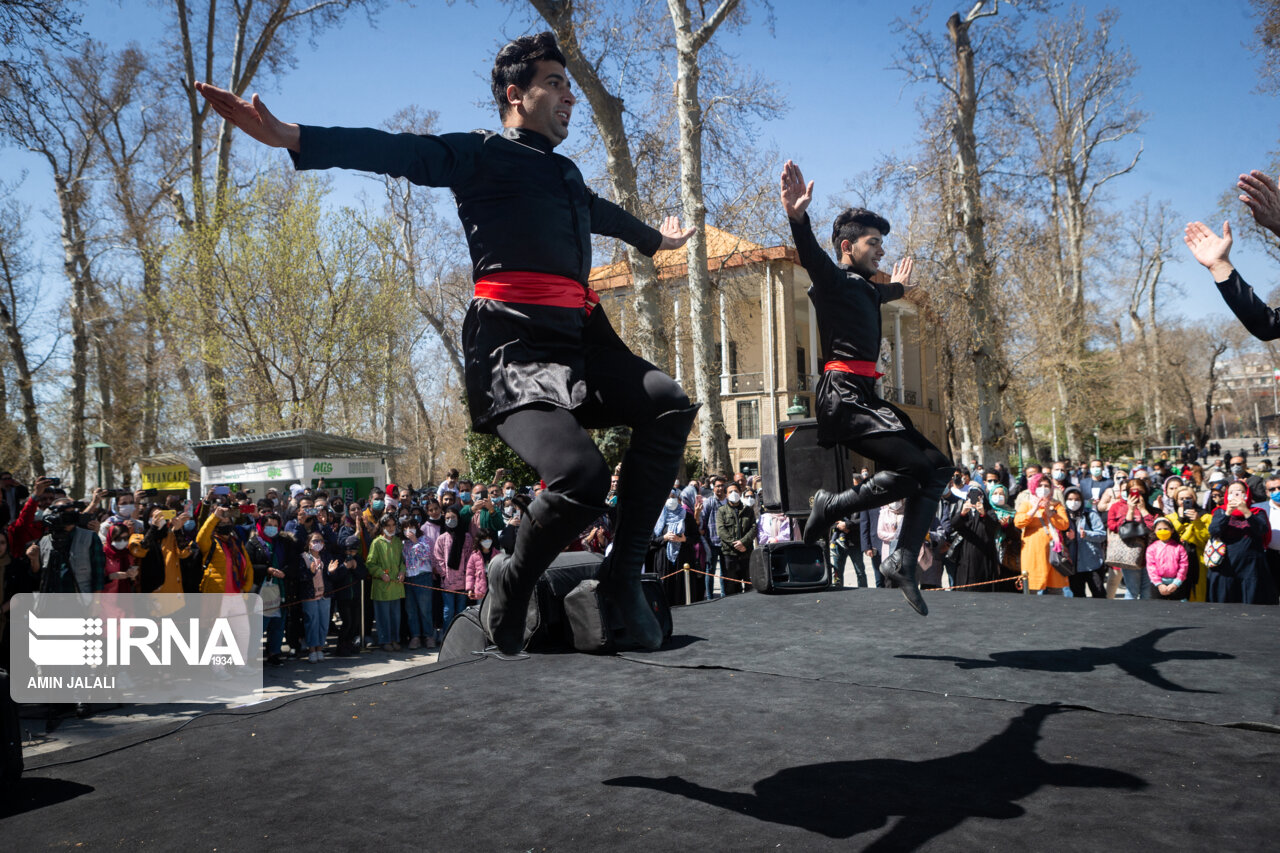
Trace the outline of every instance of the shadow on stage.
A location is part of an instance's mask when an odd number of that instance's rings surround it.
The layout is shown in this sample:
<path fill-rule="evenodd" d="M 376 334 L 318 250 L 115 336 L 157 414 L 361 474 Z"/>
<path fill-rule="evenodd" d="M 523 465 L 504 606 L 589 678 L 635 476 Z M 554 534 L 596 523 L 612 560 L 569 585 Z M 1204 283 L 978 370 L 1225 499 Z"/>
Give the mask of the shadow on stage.
<path fill-rule="evenodd" d="M 905 654 L 895 656 L 901 659 L 930 660 L 953 662 L 961 669 L 1008 668 L 1030 671 L 1061 673 L 1088 673 L 1106 666 L 1115 666 L 1133 677 L 1164 691 L 1191 693 L 1214 693 L 1218 691 L 1200 690 L 1181 686 L 1163 677 L 1155 667 L 1159 664 L 1174 661 L 1228 660 L 1236 656 L 1227 653 L 1199 650 L 1160 650 L 1155 647 L 1160 640 L 1177 631 L 1196 629 L 1192 627 L 1167 627 L 1153 630 L 1120 645 L 1109 647 L 1081 647 L 1065 649 L 1025 650 L 991 653 L 987 659 L 973 659 L 954 656 Z"/>
<path fill-rule="evenodd" d="M 1016 802 L 1034 794 L 1043 786 L 1139 790 L 1148 786 L 1146 780 L 1122 771 L 1073 763 L 1053 763 L 1042 760 L 1035 751 L 1041 727 L 1050 715 L 1073 709 L 1056 705 L 1031 705 L 1002 731 L 975 749 L 946 757 L 916 761 L 887 758 L 832 762 L 787 768 L 753 784 L 753 793 L 717 790 L 674 776 L 662 778 L 627 776 L 605 780 L 605 785 L 650 789 L 680 796 L 769 822 L 793 826 L 841 840 L 886 826 L 892 817 L 902 818 L 867 850 L 910 850 L 954 828 L 970 817 L 1004 820 L 1021 817 L 1026 810 Z"/>
<path fill-rule="evenodd" d="M 94 787 L 66 780 L 33 777 L 24 779 L 13 791 L 6 790 L 0 800 L 0 818 L 7 818 L 30 811 L 65 802 L 94 791 Z"/>

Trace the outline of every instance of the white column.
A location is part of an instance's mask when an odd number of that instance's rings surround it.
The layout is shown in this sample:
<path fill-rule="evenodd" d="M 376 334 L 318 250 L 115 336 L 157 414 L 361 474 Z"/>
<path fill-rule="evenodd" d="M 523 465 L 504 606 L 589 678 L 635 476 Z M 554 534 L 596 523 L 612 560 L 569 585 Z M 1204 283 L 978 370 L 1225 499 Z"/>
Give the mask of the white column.
<path fill-rule="evenodd" d="M 902 316 L 900 311 L 895 311 L 894 318 L 895 349 L 894 358 L 894 369 L 897 392 L 895 402 L 905 403 L 904 384 L 905 376 L 902 333 Z"/>
<path fill-rule="evenodd" d="M 679 339 L 680 319 L 680 298 L 677 293 L 673 299 L 673 331 L 671 341 L 674 353 L 674 366 L 675 373 L 674 378 L 677 383 L 682 382 L 683 366 L 683 357 Z"/>
<path fill-rule="evenodd" d="M 767 422 L 762 423 L 762 432 L 767 429 L 770 435 L 776 431 L 777 416 L 776 393 L 776 365 L 777 357 L 774 326 L 775 318 L 773 283 L 770 264 L 766 261 L 765 268 L 764 332 L 765 347 L 764 358 L 765 382 L 767 386 L 767 398 L 770 411 L 770 417 Z"/>
<path fill-rule="evenodd" d="M 809 325 L 807 367 L 808 376 L 819 376 L 818 364 L 819 352 L 816 312 L 812 300 L 806 299 L 808 310 L 808 321 Z M 809 391 L 815 390 L 806 385 Z"/>
<path fill-rule="evenodd" d="M 719 295 L 719 321 L 722 371 L 721 376 L 721 393 L 726 394 L 730 393 L 729 368 L 729 343 L 725 295 L 722 289 Z"/>

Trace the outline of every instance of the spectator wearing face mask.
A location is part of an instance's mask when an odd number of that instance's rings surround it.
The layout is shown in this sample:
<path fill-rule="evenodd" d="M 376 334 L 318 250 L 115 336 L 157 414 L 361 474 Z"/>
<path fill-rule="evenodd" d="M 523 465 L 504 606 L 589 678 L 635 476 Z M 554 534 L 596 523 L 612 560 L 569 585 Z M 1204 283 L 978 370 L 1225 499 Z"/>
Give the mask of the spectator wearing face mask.
<path fill-rule="evenodd" d="M 303 613 L 305 642 L 309 662 L 315 663 L 325 659 L 324 653 L 330 622 L 331 605 L 330 598 L 333 587 L 333 578 L 340 568 L 340 562 L 332 558 L 328 551 L 328 543 L 318 530 L 309 535 L 301 561 L 302 572 L 300 582 L 302 593 L 301 607 Z"/>
<path fill-rule="evenodd" d="M 1145 570 L 1145 553 L 1155 519 L 1148 509 L 1146 500 L 1147 484 L 1143 478 L 1133 477 L 1127 483 L 1127 498 L 1113 502 L 1108 512 L 1107 523 L 1109 533 L 1106 563 L 1121 574 L 1128 598 L 1136 599 L 1151 598 L 1150 582 Z M 1141 537 L 1122 538 L 1119 530 L 1127 522 L 1139 522 L 1144 531 Z M 1114 577 L 1109 583 L 1109 592 L 1118 589 Z"/>
<path fill-rule="evenodd" d="M 1123 503 L 1126 495 L 1126 487 L 1129 477 L 1129 473 L 1127 469 L 1115 466 L 1112 476 L 1112 485 L 1100 497 L 1095 507 L 1104 517 L 1108 514 L 1113 503 L 1118 500 Z"/>
<path fill-rule="evenodd" d="M 340 622 L 335 654 L 340 657 L 354 656 L 359 653 L 361 644 L 359 625 L 359 597 L 362 593 L 362 582 L 367 579 L 362 553 L 362 541 L 358 536 L 348 533 L 339 540 L 338 569 L 331 575 L 332 585 L 331 606 L 335 611 Z"/>
<path fill-rule="evenodd" d="M 1055 493 L 1055 498 L 1061 501 L 1067 488 L 1076 485 L 1071 476 L 1067 460 L 1060 460 L 1052 463 L 1050 473 Z"/>
<path fill-rule="evenodd" d="M 443 603 L 443 631 L 447 634 L 452 621 L 467 605 L 468 564 L 475 550 L 474 539 L 466 526 L 462 524 L 458 509 L 451 506 L 444 513 L 444 526 L 434 545 L 432 563 L 439 587 L 446 591 L 442 593 Z"/>
<path fill-rule="evenodd" d="M 992 515 L 999 525 L 1000 529 L 996 541 L 1000 564 L 998 571 L 998 576 L 1014 580 L 1021 576 L 1021 531 L 1015 523 L 1016 515 L 1006 486 L 998 483 L 989 490 L 988 495 Z M 1014 583 L 994 585 L 997 591 L 1010 592 L 1018 592 Z"/>
<path fill-rule="evenodd" d="M 1255 503 L 1254 509 L 1262 512 L 1268 520 L 1269 527 L 1271 531 L 1270 539 L 1265 551 L 1266 564 L 1273 588 L 1280 589 L 1280 475 L 1272 474 L 1265 479 L 1266 500 Z"/>
<path fill-rule="evenodd" d="M 208 516 L 198 532 L 196 541 L 202 556 L 203 567 L 200 592 L 236 594 L 251 591 L 253 583 L 253 573 L 251 561 L 244 545 L 236 535 L 229 507 L 217 506 Z"/>
<path fill-rule="evenodd" d="M 1061 532 L 1069 529 L 1070 525 L 1065 506 L 1055 498 L 1051 479 L 1041 474 L 1032 474 L 1028 479 L 1027 500 L 1019 499 L 1019 506 L 1015 516 L 1015 524 L 1022 532 L 1021 567 L 1029 591 L 1038 594 L 1069 595 L 1067 578 L 1050 566 L 1050 550 L 1056 541 L 1061 542 Z"/>
<path fill-rule="evenodd" d="M 467 562 L 466 587 L 470 604 L 478 604 L 488 592 L 487 573 L 488 564 L 496 553 L 495 542 L 493 535 L 482 531 L 470 558 Z"/>
<path fill-rule="evenodd" d="M 1166 518 L 1157 518 L 1154 525 L 1155 540 L 1148 545 L 1145 557 L 1146 571 L 1153 590 L 1153 597 L 1168 600 L 1181 600 L 1186 599 L 1189 589 L 1186 585 L 1189 563 L 1187 553 L 1178 540 L 1172 523 Z"/>
<path fill-rule="evenodd" d="M 257 583 L 256 590 L 263 598 L 263 625 L 266 636 L 266 664 L 276 666 L 283 664 L 281 656 L 285 622 L 283 607 L 286 602 L 286 577 L 291 561 L 291 549 L 280 526 L 280 517 L 273 512 L 259 514 L 254 531 L 246 545 Z M 274 606 L 267 603 L 274 600 Z"/>
<path fill-rule="evenodd" d="M 380 533 L 369 546 L 366 567 L 372 579 L 371 599 L 374 605 L 378 644 L 387 652 L 399 651 L 401 601 L 405 596 L 405 567 L 402 541 L 397 534 L 397 519 L 390 515 L 383 515 L 377 529 Z"/>
<path fill-rule="evenodd" d="M 716 520 L 723 558 L 722 588 L 725 596 L 733 595 L 745 591 L 745 582 L 749 576 L 749 559 L 755 543 L 755 519 L 752 507 L 744 502 L 741 486 L 736 482 L 728 486 L 726 503 L 717 509 Z"/>
<path fill-rule="evenodd" d="M 1209 538 L 1209 528 L 1211 513 L 1203 511 L 1197 504 L 1195 489 L 1185 485 L 1175 492 L 1175 511 L 1166 515 L 1188 557 L 1188 576 L 1183 585 L 1187 588 L 1187 599 L 1194 602 L 1205 602 L 1207 593 L 1207 579 L 1203 564 L 1203 550 Z"/>
<path fill-rule="evenodd" d="M 414 650 L 424 647 L 430 649 L 435 648 L 433 617 L 433 593 L 434 579 L 432 565 L 432 550 L 439 533 L 439 527 L 428 524 L 422 526 L 435 532 L 429 539 L 416 524 L 408 523 L 404 528 L 406 539 L 404 550 L 406 569 L 405 597 L 408 617 L 409 649 Z"/>
<path fill-rule="evenodd" d="M 780 505 L 764 506 L 765 511 L 759 517 L 756 527 L 757 531 L 756 540 L 760 545 L 795 541 L 797 537 L 793 521 L 782 512 Z"/>
<path fill-rule="evenodd" d="M 1238 481 L 1227 487 L 1225 505 L 1215 510 L 1210 525 L 1210 534 L 1224 543 L 1226 551 L 1220 563 L 1208 571 L 1208 601 L 1217 603 L 1276 604 L 1276 592 L 1267 569 L 1265 551 L 1272 531 L 1266 513 L 1251 508 L 1246 483 Z"/>
<path fill-rule="evenodd" d="M 1106 526 L 1100 514 L 1085 500 L 1082 490 L 1076 486 L 1066 489 L 1064 502 L 1071 525 L 1071 537 L 1064 542 L 1076 567 L 1076 573 L 1068 579 L 1068 585 L 1074 597 L 1085 597 L 1086 592 L 1096 598 L 1106 598 L 1105 569 L 1105 556 L 1107 536 Z"/>
<path fill-rule="evenodd" d="M 1103 496 L 1114 484 L 1113 480 L 1109 477 L 1101 460 L 1092 459 L 1089 464 L 1088 473 L 1080 485 L 1084 501 L 1091 508 L 1096 510 L 1101 514 L 1106 512 L 1106 508 L 1099 505 Z"/>
<path fill-rule="evenodd" d="M 654 555 L 653 570 L 661 579 L 669 602 L 676 605 L 686 604 L 704 599 L 705 587 L 694 574 L 688 581 L 688 594 L 686 598 L 686 579 L 682 570 L 686 564 L 696 569 L 696 557 L 692 542 L 697 537 L 696 522 L 687 511 L 676 490 L 672 489 L 654 526 L 653 535 L 659 547 Z"/>
<path fill-rule="evenodd" d="M 124 523 L 115 523 L 105 526 L 106 540 L 104 545 L 105 565 L 105 581 L 103 592 L 111 594 L 138 592 L 137 580 L 140 570 L 133 564 L 134 558 L 129 549 L 132 526 Z"/>
<path fill-rule="evenodd" d="M 168 594 L 183 593 L 182 560 L 191 556 L 193 549 L 190 543 L 180 544 L 174 528 L 183 527 L 190 516 L 181 512 L 170 522 L 162 509 L 157 508 L 152 510 L 146 533 L 141 535 L 135 534 L 130 538 L 134 546 L 131 552 L 145 560 L 154 562 L 157 576 L 149 578 L 146 563 L 140 566 L 141 591 Z"/>
<path fill-rule="evenodd" d="M 995 592 L 997 584 L 991 583 L 998 579 L 1000 562 L 997 541 L 1000 534 L 1000 525 L 988 502 L 989 495 L 974 484 L 970 488 L 964 501 L 954 509 L 951 527 L 959 540 L 954 553 L 955 576 L 954 585 L 958 587 L 970 587 L 968 591 L 981 592 Z M 972 584 L 985 584 L 978 587 Z"/>
<path fill-rule="evenodd" d="M 519 494 L 504 506 L 504 524 L 503 528 L 496 537 L 496 544 L 499 550 L 509 555 L 514 547 L 516 535 L 529 502 L 529 497 Z"/>

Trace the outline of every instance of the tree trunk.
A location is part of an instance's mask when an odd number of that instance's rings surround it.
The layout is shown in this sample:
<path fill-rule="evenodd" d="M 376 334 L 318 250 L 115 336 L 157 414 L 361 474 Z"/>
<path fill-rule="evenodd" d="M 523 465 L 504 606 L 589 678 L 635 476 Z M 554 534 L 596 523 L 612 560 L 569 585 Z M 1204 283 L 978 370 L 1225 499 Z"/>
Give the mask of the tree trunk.
<path fill-rule="evenodd" d="M 686 0 L 668 0 L 676 37 L 677 63 L 677 104 L 680 140 L 679 148 L 681 169 L 680 190 L 686 225 L 697 229 L 687 244 L 687 262 L 693 332 L 695 392 L 703 407 L 699 419 L 699 435 L 703 473 L 730 471 L 730 460 L 718 378 L 713 372 L 714 318 L 717 312 L 713 306 L 705 233 L 706 210 L 702 182 L 702 114 L 698 91 L 699 75 L 698 52 L 725 17 L 737 4 L 739 0 L 724 0 L 694 33 Z"/>
<path fill-rule="evenodd" d="M 57 175 L 55 181 L 59 208 L 63 254 L 63 267 L 71 292 L 68 308 L 72 325 L 71 403 L 67 419 L 70 450 L 71 482 L 67 493 L 75 497 L 82 495 L 85 489 L 86 455 L 85 417 L 87 394 L 87 374 L 88 332 L 86 314 L 90 272 L 80 217 L 81 196 L 69 185 L 63 176 Z"/>
<path fill-rule="evenodd" d="M 568 69 L 591 105 L 593 121 L 604 142 L 607 172 L 617 204 L 639 218 L 643 217 L 636 171 L 623 118 L 624 106 L 622 99 L 610 92 L 592 64 L 584 57 L 577 27 L 572 19 L 573 3 L 554 0 L 528 0 L 552 29 L 568 64 Z M 637 337 L 642 357 L 665 370 L 669 365 L 670 344 L 662 318 L 656 266 L 652 259 L 628 244 L 626 249 L 632 280 L 632 294 L 636 313 Z"/>
<path fill-rule="evenodd" d="M 997 323 L 991 291 L 992 268 L 985 244 L 985 227 L 982 210 L 981 185 L 974 125 L 977 113 L 977 100 L 973 50 L 969 35 L 970 21 L 953 14 L 946 25 L 954 48 L 956 68 L 956 115 L 952 130 L 956 149 L 955 170 L 961 193 L 960 211 L 965 262 L 964 269 L 968 310 L 974 337 L 970 355 L 977 392 L 977 411 L 980 435 L 980 456 L 985 466 L 999 455 L 999 446 L 1007 436 L 1002 418 L 999 386 L 1004 374 L 999 342 L 996 336 Z"/>
<path fill-rule="evenodd" d="M 0 323 L 3 327 L 17 374 L 24 426 L 26 431 L 30 472 L 33 476 L 43 475 L 45 471 L 45 462 L 39 424 L 38 410 L 34 399 L 32 375 L 25 349 L 25 345 L 13 314 L 9 309 L 16 295 L 15 273 L 6 246 L 0 245 L 0 269 L 3 273 L 8 300 L 0 300 Z"/>

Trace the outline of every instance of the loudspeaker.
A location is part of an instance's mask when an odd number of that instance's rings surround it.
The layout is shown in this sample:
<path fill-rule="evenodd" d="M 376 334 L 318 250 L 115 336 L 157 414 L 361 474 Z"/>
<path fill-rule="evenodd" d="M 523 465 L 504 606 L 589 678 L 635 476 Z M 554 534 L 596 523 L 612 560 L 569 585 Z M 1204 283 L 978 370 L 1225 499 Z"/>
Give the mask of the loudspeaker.
<path fill-rule="evenodd" d="M 766 502 L 780 504 L 784 513 L 795 515 L 808 514 L 812 496 L 819 488 L 838 493 L 849 487 L 849 452 L 842 447 L 824 449 L 817 444 L 817 420 L 810 418 L 780 422 L 776 435 L 761 435 L 761 476 Z"/>
<path fill-rule="evenodd" d="M 790 591 L 820 591 L 830 587 L 831 572 L 825 548 L 818 545 L 809 546 L 802 542 L 781 542 L 757 546 L 752 552 L 749 561 L 750 578 L 755 592 L 768 593 Z"/>

